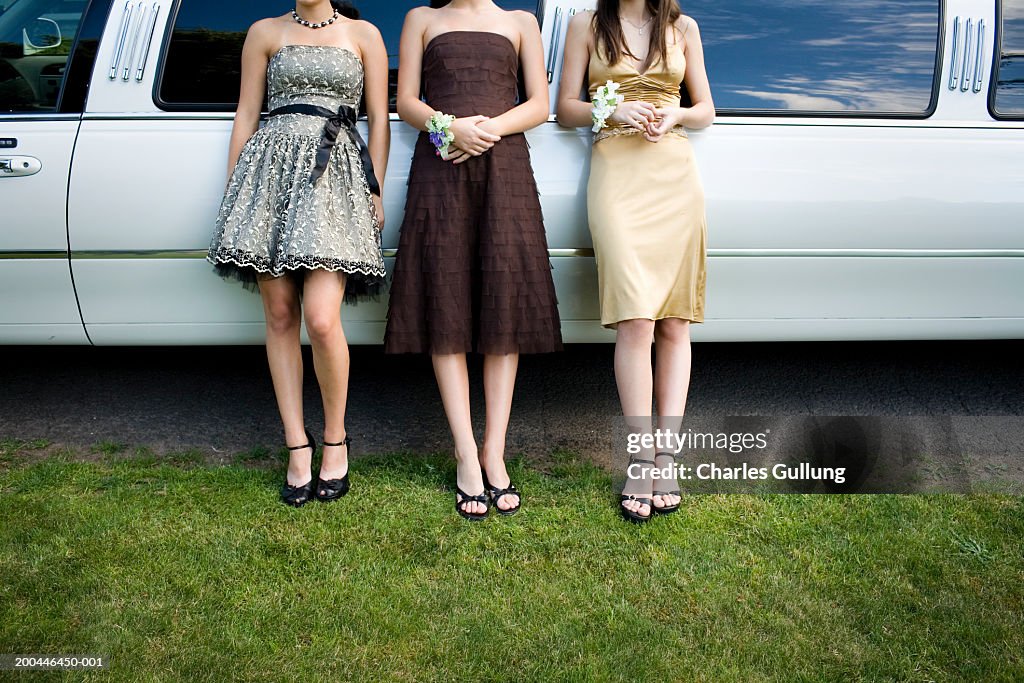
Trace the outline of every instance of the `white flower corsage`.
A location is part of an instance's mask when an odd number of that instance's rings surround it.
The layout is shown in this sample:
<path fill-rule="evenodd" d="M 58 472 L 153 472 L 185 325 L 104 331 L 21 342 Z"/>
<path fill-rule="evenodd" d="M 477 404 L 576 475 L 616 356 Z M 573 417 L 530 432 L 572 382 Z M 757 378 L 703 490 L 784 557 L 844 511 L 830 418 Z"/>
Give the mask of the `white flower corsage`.
<path fill-rule="evenodd" d="M 448 115 L 435 111 L 433 115 L 426 121 L 426 128 L 429 134 L 430 140 L 437 150 L 437 155 L 442 157 L 447 155 L 449 145 L 454 141 L 455 137 L 450 128 L 451 124 L 455 121 L 456 117 L 452 115 Z"/>
<path fill-rule="evenodd" d="M 624 101 L 624 96 L 617 94 L 619 84 L 609 80 L 603 85 L 598 87 L 592 99 L 592 116 L 593 126 L 592 131 L 596 133 L 603 129 L 606 125 L 606 121 L 614 112 L 618 105 Z"/>

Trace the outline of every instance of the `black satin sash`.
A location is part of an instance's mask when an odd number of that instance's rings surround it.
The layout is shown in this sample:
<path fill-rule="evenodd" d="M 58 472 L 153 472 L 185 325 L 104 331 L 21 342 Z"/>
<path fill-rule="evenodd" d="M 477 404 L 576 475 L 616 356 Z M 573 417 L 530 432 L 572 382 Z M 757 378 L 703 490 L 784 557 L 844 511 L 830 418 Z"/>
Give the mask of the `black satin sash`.
<path fill-rule="evenodd" d="M 337 112 L 315 105 L 299 103 L 280 107 L 270 112 L 270 117 L 288 114 L 298 114 L 322 117 L 328 119 L 316 155 L 316 163 L 311 176 L 311 182 L 316 183 L 326 170 L 334 147 L 342 128 L 346 128 L 349 136 L 358 148 L 369 189 L 374 194 L 380 197 L 381 193 L 367 145 L 356 128 L 357 112 L 353 107 L 342 104 Z"/>

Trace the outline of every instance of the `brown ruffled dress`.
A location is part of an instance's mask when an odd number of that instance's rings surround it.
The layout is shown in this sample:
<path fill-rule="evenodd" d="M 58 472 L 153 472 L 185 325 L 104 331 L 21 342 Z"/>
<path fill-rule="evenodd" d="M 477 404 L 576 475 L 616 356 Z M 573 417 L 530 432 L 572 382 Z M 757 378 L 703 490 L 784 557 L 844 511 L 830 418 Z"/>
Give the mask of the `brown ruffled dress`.
<path fill-rule="evenodd" d="M 437 156 L 427 133 L 421 133 L 415 148 L 391 292 L 385 340 L 385 352 L 447 354 L 476 351 L 484 354 L 541 353 L 561 350 L 561 332 L 542 213 L 525 135 L 507 135 L 489 151 L 458 165 Z M 425 100 L 433 109 L 460 117 L 476 115 L 497 116 L 516 106 L 519 58 L 513 43 L 498 33 L 476 31 L 454 31 L 441 34 L 429 42 L 423 55 L 422 80 Z"/>

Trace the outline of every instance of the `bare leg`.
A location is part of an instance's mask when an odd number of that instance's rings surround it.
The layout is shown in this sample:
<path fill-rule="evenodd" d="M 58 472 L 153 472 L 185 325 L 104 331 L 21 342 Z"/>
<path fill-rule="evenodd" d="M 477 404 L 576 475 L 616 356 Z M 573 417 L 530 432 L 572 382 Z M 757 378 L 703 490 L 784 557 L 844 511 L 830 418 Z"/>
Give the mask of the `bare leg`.
<path fill-rule="evenodd" d="M 455 445 L 455 455 L 457 463 L 457 483 L 469 496 L 483 492 L 483 486 L 477 447 L 472 427 L 470 404 L 468 371 L 465 354 L 432 355 L 432 360 L 436 378 Z M 482 503 L 469 502 L 461 507 L 463 511 L 472 514 L 482 514 L 487 510 Z"/>
<path fill-rule="evenodd" d="M 655 331 L 655 340 L 657 360 L 655 371 L 655 398 L 657 402 L 660 428 L 669 429 L 676 433 L 680 432 L 687 399 L 691 368 L 690 321 L 678 319 L 666 319 L 658 322 Z M 656 507 L 671 507 L 677 505 L 681 499 L 676 495 L 655 495 L 653 501 Z M 675 486 L 666 481 L 656 488 L 663 490 L 673 490 Z M 667 459 L 657 465 L 667 464 Z"/>
<path fill-rule="evenodd" d="M 630 419 L 630 428 L 650 432 L 653 398 L 653 369 L 651 355 L 655 325 L 653 320 L 637 319 L 618 323 L 615 353 L 615 373 L 623 414 Z M 645 478 L 627 478 L 623 493 L 646 497 L 650 496 L 652 489 L 652 480 Z M 645 517 L 651 513 L 650 506 L 632 501 L 627 501 L 622 504 L 626 509 Z M 653 460 L 653 453 L 645 453 L 639 457 L 646 460 Z"/>
<path fill-rule="evenodd" d="M 486 408 L 486 423 L 481 462 L 491 486 L 501 489 L 507 488 L 511 483 L 505 465 L 504 457 L 506 438 L 518 365 L 519 354 L 503 355 L 484 355 L 484 381 Z M 500 497 L 495 504 L 502 510 L 508 510 L 519 506 L 519 500 L 517 496 L 509 494 Z"/>
<path fill-rule="evenodd" d="M 266 323 L 266 345 L 269 365 L 275 393 L 285 432 L 285 443 L 290 446 L 306 444 L 302 399 L 303 367 L 299 335 L 301 316 L 298 287 L 289 277 L 260 280 L 259 286 L 264 308 Z M 287 481 L 289 485 L 300 486 L 311 480 L 312 449 L 290 451 Z"/>
<path fill-rule="evenodd" d="M 346 275 L 320 270 L 315 270 L 306 275 L 303 298 L 306 329 L 311 343 L 315 369 L 322 396 L 325 419 L 324 442 L 337 443 L 346 438 L 345 417 L 347 403 L 350 361 L 348 345 L 341 322 L 341 306 L 345 287 Z M 348 448 L 342 446 L 328 447 L 323 448 L 323 459 L 319 476 L 324 480 L 341 479 L 348 472 Z"/>

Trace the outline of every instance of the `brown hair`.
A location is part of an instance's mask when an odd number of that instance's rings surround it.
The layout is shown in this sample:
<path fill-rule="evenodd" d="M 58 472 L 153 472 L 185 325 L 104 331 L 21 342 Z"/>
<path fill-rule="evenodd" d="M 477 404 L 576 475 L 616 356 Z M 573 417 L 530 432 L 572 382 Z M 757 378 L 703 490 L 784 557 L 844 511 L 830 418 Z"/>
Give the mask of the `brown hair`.
<path fill-rule="evenodd" d="M 640 59 L 630 51 L 626 43 L 619 15 L 619 0 L 598 0 L 593 22 L 596 37 L 597 49 L 603 50 L 609 64 L 615 65 L 622 59 L 623 55 L 628 54 L 635 59 Z M 662 58 L 667 53 L 666 29 L 677 21 L 682 14 L 677 0 L 646 0 L 645 7 L 653 16 L 648 55 L 642 66 L 645 70 Z"/>

